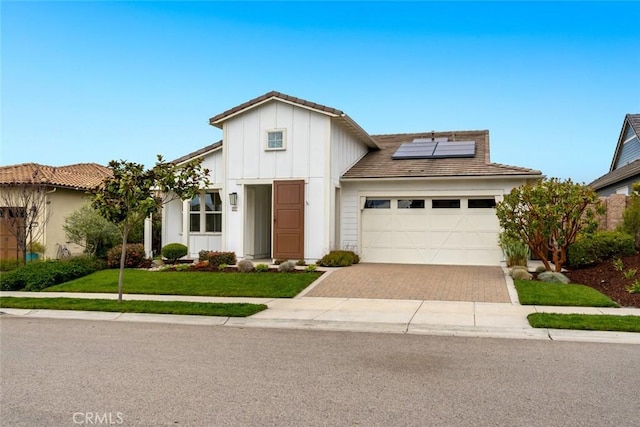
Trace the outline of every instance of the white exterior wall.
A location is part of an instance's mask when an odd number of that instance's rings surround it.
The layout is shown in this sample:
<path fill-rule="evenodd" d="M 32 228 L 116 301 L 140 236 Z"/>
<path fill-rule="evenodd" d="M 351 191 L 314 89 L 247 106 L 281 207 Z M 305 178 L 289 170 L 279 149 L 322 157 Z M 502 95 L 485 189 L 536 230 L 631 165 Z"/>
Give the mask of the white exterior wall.
<path fill-rule="evenodd" d="M 360 219 L 363 199 L 367 197 L 431 197 L 438 196 L 442 197 L 451 196 L 502 196 L 510 192 L 512 188 L 525 183 L 526 179 L 457 179 L 455 177 L 444 180 L 399 180 L 346 182 L 342 182 L 342 215 L 341 219 L 342 233 L 342 246 L 360 252 L 361 248 Z"/>
<path fill-rule="evenodd" d="M 188 209 L 183 209 L 183 201 L 179 200 L 173 200 L 164 206 L 162 213 L 163 216 L 162 247 L 169 243 L 182 243 L 188 247 L 188 257 L 197 258 L 200 250 L 222 250 L 222 233 L 189 233 L 188 228 Z M 218 149 L 204 156 L 202 164 L 202 168 L 209 169 L 209 178 L 211 184 L 208 190 L 218 190 L 222 199 L 223 207 L 228 203 L 228 198 L 223 191 L 224 177 L 224 162 L 222 149 Z"/>
<path fill-rule="evenodd" d="M 359 160 L 367 154 L 368 150 L 367 146 L 360 142 L 351 134 L 347 132 L 334 121 L 331 130 L 331 151 L 330 178 L 327 184 L 327 200 L 331 201 L 325 208 L 325 218 L 330 218 L 330 223 L 327 230 L 328 235 L 326 238 L 329 242 L 328 250 L 345 248 L 343 244 L 344 239 L 340 238 L 341 241 L 336 241 L 336 237 L 335 226 L 340 227 L 341 222 L 339 218 L 336 218 L 336 202 L 339 205 L 341 210 L 344 211 L 344 199 L 336 201 L 336 193 L 335 188 L 341 188 L 340 177 Z"/>
<path fill-rule="evenodd" d="M 238 209 L 234 212 L 226 203 L 223 215 L 223 228 L 226 232 L 223 241 L 223 250 L 233 251 L 240 257 L 244 257 L 244 185 L 272 184 L 274 180 L 284 180 L 295 179 L 305 181 L 305 257 L 309 259 L 318 259 L 328 247 L 329 221 L 325 220 L 325 207 L 330 204 L 327 195 L 327 177 L 329 173 L 329 142 L 331 134 L 331 122 L 328 116 L 283 102 L 269 102 L 227 120 L 223 125 L 225 160 L 228 172 L 224 194 L 238 192 Z M 285 130 L 285 150 L 265 150 L 268 130 Z"/>

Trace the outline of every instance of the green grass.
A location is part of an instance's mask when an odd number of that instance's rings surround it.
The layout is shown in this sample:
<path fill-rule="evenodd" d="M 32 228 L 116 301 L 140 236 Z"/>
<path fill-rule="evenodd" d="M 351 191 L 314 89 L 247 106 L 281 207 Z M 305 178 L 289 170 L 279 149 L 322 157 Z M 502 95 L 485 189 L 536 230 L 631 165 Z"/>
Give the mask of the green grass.
<path fill-rule="evenodd" d="M 211 272 L 162 272 L 132 269 L 126 269 L 124 275 L 124 292 L 128 294 L 192 295 L 198 296 L 245 297 L 285 298 L 293 297 L 303 290 L 319 277 L 321 273 L 233 273 Z M 74 292 L 117 293 L 118 269 L 110 269 L 96 272 L 87 276 L 47 288 L 42 291 L 59 292 Z"/>
<path fill-rule="evenodd" d="M 640 332 L 640 316 L 595 315 L 579 314 L 534 313 L 528 316 L 529 324 L 535 328 L 568 329 L 600 331 Z"/>
<path fill-rule="evenodd" d="M 584 285 L 574 284 L 556 284 L 527 280 L 516 280 L 514 281 L 518 294 L 519 300 L 522 305 L 574 306 L 601 307 L 619 307 L 619 305 L 606 296 L 594 289 Z"/>
<path fill-rule="evenodd" d="M 10 308 L 33 309 L 72 310 L 114 312 L 193 315 L 236 317 L 246 317 L 266 309 L 267 305 L 259 304 L 235 303 L 210 303 L 167 301 L 134 301 L 130 300 L 119 303 L 115 300 L 97 299 L 62 298 L 27 298 L 1 297 L 0 302 L 0 307 Z"/>

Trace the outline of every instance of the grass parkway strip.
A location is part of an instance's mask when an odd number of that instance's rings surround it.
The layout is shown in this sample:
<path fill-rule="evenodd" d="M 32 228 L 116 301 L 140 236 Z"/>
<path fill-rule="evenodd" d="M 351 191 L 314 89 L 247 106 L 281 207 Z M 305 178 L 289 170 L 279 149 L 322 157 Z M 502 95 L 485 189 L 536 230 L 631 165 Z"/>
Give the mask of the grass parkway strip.
<path fill-rule="evenodd" d="M 260 304 L 238 303 L 209 303 L 174 301 L 153 301 L 125 300 L 120 303 L 116 300 L 100 299 L 54 298 L 31 298 L 1 297 L 0 302 L 0 307 L 7 308 L 34 309 L 65 310 L 94 311 L 132 313 L 170 314 L 233 317 L 246 317 L 266 309 L 266 305 Z"/>
<path fill-rule="evenodd" d="M 564 329 L 602 331 L 633 332 L 640 332 L 640 316 L 595 315 L 581 314 L 534 313 L 532 313 L 527 318 L 532 327 L 537 328 Z"/>

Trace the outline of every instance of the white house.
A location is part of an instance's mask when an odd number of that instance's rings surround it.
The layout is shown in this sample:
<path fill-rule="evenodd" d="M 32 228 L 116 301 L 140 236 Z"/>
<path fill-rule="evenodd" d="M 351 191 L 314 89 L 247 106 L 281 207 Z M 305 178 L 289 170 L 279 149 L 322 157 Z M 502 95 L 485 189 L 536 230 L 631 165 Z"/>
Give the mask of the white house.
<path fill-rule="evenodd" d="M 277 92 L 270 92 L 210 118 L 210 124 L 223 130 L 223 140 L 173 161 L 178 164 L 200 156 L 213 184 L 194 200 L 168 204 L 163 211 L 162 245 L 178 241 L 188 246 L 190 257 L 197 257 L 199 250 L 234 251 L 240 259 L 303 259 L 313 263 L 333 248 L 351 249 L 359 253 L 363 262 L 496 265 L 503 259 L 498 244 L 499 225 L 493 206 L 514 187 L 543 177 L 537 170 L 491 163 L 489 157 L 489 131 L 430 132 L 409 134 L 370 135 L 342 111 Z"/>

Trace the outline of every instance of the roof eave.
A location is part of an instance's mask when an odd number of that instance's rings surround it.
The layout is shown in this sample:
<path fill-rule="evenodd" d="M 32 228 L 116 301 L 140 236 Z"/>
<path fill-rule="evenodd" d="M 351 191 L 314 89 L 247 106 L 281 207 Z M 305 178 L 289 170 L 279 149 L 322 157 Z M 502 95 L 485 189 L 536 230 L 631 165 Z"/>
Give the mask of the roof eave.
<path fill-rule="evenodd" d="M 460 175 L 438 176 L 433 176 L 415 177 L 411 176 L 387 177 L 341 177 L 339 181 L 348 182 L 377 181 L 388 181 L 411 180 L 426 180 L 430 181 L 443 180 L 454 180 L 477 179 L 502 180 L 513 179 L 541 179 L 547 177 L 541 173 L 539 174 L 522 174 L 500 175 Z"/>

